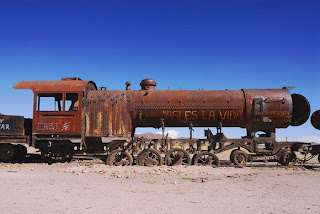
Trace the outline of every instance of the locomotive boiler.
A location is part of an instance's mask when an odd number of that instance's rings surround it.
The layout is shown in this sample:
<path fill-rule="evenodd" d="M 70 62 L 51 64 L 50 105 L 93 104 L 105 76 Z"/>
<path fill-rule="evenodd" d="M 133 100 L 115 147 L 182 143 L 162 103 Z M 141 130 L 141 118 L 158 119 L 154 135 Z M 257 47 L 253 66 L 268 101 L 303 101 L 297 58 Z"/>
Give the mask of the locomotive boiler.
<path fill-rule="evenodd" d="M 244 165 L 247 161 L 261 158 L 274 159 L 283 164 L 287 164 L 295 159 L 294 152 L 301 147 L 302 142 L 276 142 L 275 129 L 303 125 L 310 116 L 310 107 L 306 98 L 298 94 L 290 94 L 289 88 L 275 89 L 251 89 L 215 91 L 211 90 L 156 90 L 156 81 L 149 79 L 142 80 L 140 90 L 130 90 L 130 82 L 126 82 L 126 90 L 108 90 L 102 87 L 99 91 L 93 81 L 84 81 L 79 78 L 64 78 L 60 81 L 26 81 L 20 82 L 13 87 L 17 89 L 31 89 L 34 93 L 33 124 L 32 145 L 39 149 L 44 156 L 64 159 L 78 153 L 90 153 L 105 159 L 109 165 L 131 165 L 134 161 L 139 165 L 161 165 L 164 160 L 167 165 L 188 164 L 201 164 L 220 165 L 216 154 L 233 148 L 230 159 L 235 165 Z M 148 139 L 136 136 L 134 130 L 139 127 L 149 127 L 160 128 L 164 131 L 165 127 L 188 127 L 192 133 L 192 127 L 217 127 L 217 134 L 212 134 L 210 130 L 205 130 L 206 139 L 194 139 L 191 134 L 189 139 L 171 139 L 163 135 L 162 139 Z M 247 129 L 247 136 L 237 139 L 228 139 L 222 132 L 223 127 L 238 127 Z"/>
<path fill-rule="evenodd" d="M 92 90 L 88 94 L 85 111 L 87 122 L 86 131 L 86 135 L 92 137 L 111 136 L 130 136 L 132 129 L 139 127 L 150 127 L 159 128 L 164 125 L 167 127 L 188 127 L 192 126 L 199 127 L 238 127 L 245 128 L 251 133 L 263 130 L 269 137 L 275 132 L 275 128 L 285 128 L 290 125 L 295 126 L 301 125 L 307 121 L 310 113 L 310 109 L 308 101 L 301 95 L 295 94 L 291 95 L 287 89 L 251 90 L 235 90 L 213 91 L 197 90 L 193 91 L 181 90 L 169 90 L 159 91 L 155 89 L 156 84 L 153 80 L 147 79 L 141 82 L 141 90 L 137 91 L 125 90 L 127 91 L 106 91 Z"/>

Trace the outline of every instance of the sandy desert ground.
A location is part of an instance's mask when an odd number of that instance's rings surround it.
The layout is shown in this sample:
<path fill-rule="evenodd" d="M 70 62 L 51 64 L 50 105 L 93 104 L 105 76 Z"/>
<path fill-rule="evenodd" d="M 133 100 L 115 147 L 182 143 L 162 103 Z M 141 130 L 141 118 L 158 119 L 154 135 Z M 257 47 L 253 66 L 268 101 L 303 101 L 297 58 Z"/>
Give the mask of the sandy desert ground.
<path fill-rule="evenodd" d="M 50 165 L 46 163 L 18 163 L 12 164 L 0 163 L 0 213 L 7 213 L 194 213 L 259 213 L 263 214 L 274 213 L 320 213 L 320 164 L 311 161 L 310 169 L 300 166 L 290 168 L 282 167 L 275 163 L 269 163 L 267 166 L 263 163 L 248 164 L 246 168 L 236 168 L 227 164 L 219 168 L 192 166 L 182 166 L 170 167 L 166 166 L 154 167 L 109 167 L 96 160 L 92 161 L 73 161 L 69 163 L 55 163 Z"/>

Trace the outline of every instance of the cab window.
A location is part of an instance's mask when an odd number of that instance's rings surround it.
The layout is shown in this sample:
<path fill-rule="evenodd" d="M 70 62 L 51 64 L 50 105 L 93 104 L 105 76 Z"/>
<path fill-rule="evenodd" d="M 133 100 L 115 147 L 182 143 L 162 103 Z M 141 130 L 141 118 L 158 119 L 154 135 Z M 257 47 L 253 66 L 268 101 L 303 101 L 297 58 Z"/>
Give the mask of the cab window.
<path fill-rule="evenodd" d="M 61 93 L 39 93 L 37 97 L 37 111 L 62 111 L 63 103 L 63 94 Z"/>
<path fill-rule="evenodd" d="M 79 102 L 78 93 L 66 93 L 65 110 L 66 111 L 78 111 L 79 107 Z"/>

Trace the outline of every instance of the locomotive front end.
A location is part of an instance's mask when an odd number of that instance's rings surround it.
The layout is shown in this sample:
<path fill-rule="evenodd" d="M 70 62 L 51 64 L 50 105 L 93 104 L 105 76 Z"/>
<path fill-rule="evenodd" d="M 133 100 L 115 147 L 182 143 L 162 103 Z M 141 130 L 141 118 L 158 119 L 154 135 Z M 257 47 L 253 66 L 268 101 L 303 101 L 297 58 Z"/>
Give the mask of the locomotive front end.
<path fill-rule="evenodd" d="M 303 124 L 308 120 L 310 113 L 310 106 L 308 100 L 304 96 L 297 94 L 290 94 L 287 89 L 274 89 L 258 90 L 243 90 L 244 92 L 246 103 L 246 129 L 252 129 L 255 131 L 263 131 L 278 128 L 286 128 L 290 125 L 295 126 L 299 126 Z"/>

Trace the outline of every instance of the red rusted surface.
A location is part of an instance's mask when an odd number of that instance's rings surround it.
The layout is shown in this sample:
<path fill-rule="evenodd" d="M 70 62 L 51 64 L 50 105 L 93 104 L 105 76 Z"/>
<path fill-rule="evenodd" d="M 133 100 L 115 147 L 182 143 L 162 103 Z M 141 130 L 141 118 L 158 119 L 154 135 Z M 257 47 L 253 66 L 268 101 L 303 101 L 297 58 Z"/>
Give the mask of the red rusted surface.
<path fill-rule="evenodd" d="M 97 88 L 94 82 L 90 81 L 75 80 L 71 80 L 67 79 L 68 80 L 56 81 L 22 81 L 16 84 L 13 88 L 18 89 L 29 89 L 35 92 L 69 92 L 73 91 L 77 92 L 86 90 L 87 85 L 93 85 L 92 87 L 96 89 Z"/>
<path fill-rule="evenodd" d="M 132 125 L 132 107 L 133 91 L 127 90 L 129 91 L 90 91 L 87 98 L 86 103 L 85 113 L 86 123 L 86 131 L 85 129 L 86 136 L 94 137 L 109 136 L 113 136 L 130 137 L 131 133 Z"/>

